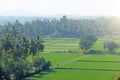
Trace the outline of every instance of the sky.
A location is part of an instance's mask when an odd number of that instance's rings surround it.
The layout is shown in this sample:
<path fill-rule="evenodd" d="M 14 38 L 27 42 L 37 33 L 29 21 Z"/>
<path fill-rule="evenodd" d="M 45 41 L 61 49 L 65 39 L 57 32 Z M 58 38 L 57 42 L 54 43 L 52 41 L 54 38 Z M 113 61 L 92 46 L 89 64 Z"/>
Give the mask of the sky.
<path fill-rule="evenodd" d="M 12 11 L 27 11 L 38 14 L 51 15 L 56 15 L 60 14 L 71 15 L 73 14 L 76 15 L 93 16 L 120 16 L 120 0 L 0 0 L 0 14 L 1 12 Z"/>

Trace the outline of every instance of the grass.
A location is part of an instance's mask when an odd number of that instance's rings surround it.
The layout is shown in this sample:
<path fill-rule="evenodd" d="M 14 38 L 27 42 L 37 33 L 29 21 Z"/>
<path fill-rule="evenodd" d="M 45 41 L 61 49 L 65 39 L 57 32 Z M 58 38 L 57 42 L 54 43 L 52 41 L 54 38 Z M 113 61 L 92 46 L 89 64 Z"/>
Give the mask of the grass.
<path fill-rule="evenodd" d="M 53 71 L 49 72 L 43 72 L 39 74 L 37 74 L 27 78 L 27 80 L 112 80 L 118 75 L 120 75 L 120 71 L 112 71 L 94 70 L 89 70 L 90 69 L 105 69 L 116 70 L 120 70 L 120 55 L 108 55 L 110 54 L 102 55 L 93 55 L 75 54 L 71 54 L 66 51 L 71 50 L 73 50 L 82 52 L 81 48 L 80 50 L 79 47 L 79 39 L 73 39 L 63 38 L 61 39 L 45 39 L 45 49 L 43 53 L 38 54 L 38 56 L 44 57 L 47 60 L 51 61 L 52 65 L 52 68 L 83 68 L 88 69 L 88 70 L 84 70 L 80 69 L 79 70 L 71 69 L 54 69 Z M 102 43 L 103 45 L 104 39 L 99 39 L 91 49 L 94 50 L 103 50 Z M 54 51 L 65 51 L 68 53 L 56 52 Z M 31 56 L 27 59 L 30 60 L 31 60 Z M 116 42 L 119 42 L 117 39 Z M 120 50 L 119 48 L 118 51 Z"/>
<path fill-rule="evenodd" d="M 45 39 L 45 44 L 44 42 L 45 47 L 44 51 L 46 52 L 55 51 L 62 51 L 75 50 L 79 50 L 79 39 L 73 38 L 67 39 L 69 38 L 64 38 L 60 39 L 49 39 L 51 40 Z M 47 42 L 48 42 L 48 43 L 47 44 Z"/>
<path fill-rule="evenodd" d="M 42 53 L 40 55 L 46 59 L 51 61 L 53 64 L 54 65 L 59 64 L 59 65 L 55 67 L 59 67 L 63 68 L 61 67 L 72 68 L 85 68 L 90 69 L 88 68 L 103 69 L 107 69 L 118 70 L 116 69 L 120 70 L 120 63 L 104 62 L 82 62 L 78 60 L 86 60 L 103 61 L 120 61 L 120 56 L 116 55 L 91 55 L 69 54 L 55 54 L 57 53 L 53 54 L 54 53 L 50 54 L 46 54 Z M 71 70 L 73 69 L 69 70 L 71 69 L 66 70 L 62 69 L 56 69 L 51 72 L 43 72 L 39 74 L 37 74 L 31 77 L 27 78 L 29 80 L 74 80 L 72 79 L 79 80 L 89 80 L 87 79 L 94 80 L 113 80 L 113 79 L 116 75 L 120 74 L 120 72 L 118 71 L 106 71 L 90 70 Z"/>
<path fill-rule="evenodd" d="M 79 45 L 80 39 L 74 38 L 59 38 L 55 39 L 45 39 L 45 44 L 44 42 L 45 47 L 44 51 L 46 52 L 55 51 L 69 51 L 69 50 L 82 52 L 82 51 L 79 47 Z M 103 47 L 103 45 L 104 39 L 99 39 L 91 49 L 94 50 L 104 50 Z M 117 39 L 116 41 L 118 42 Z"/>
<path fill-rule="evenodd" d="M 120 61 L 120 55 L 113 55 L 107 54 L 105 55 L 93 55 L 83 59 L 81 60 L 104 60 L 107 61 L 105 60 L 112 61 Z"/>
<path fill-rule="evenodd" d="M 56 53 L 53 53 L 49 54 L 40 54 L 40 56 L 45 58 L 47 60 L 51 61 L 53 66 L 59 64 L 60 64 L 67 61 L 77 58 L 80 58 L 78 57 L 83 56 L 83 54 L 69 54 L 65 53 L 67 54 L 61 54 L 63 53 L 57 54 L 58 53 L 54 54 Z"/>
<path fill-rule="evenodd" d="M 90 61 L 92 62 L 78 61 L 77 61 L 64 65 L 63 65 L 59 67 L 68 68 L 79 68 L 92 69 L 105 69 L 116 70 L 120 70 L 120 63 L 104 62 L 94 62 Z"/>
<path fill-rule="evenodd" d="M 77 70 L 56 70 L 52 72 L 45 72 L 35 75 L 34 76 L 36 77 L 32 77 L 27 80 L 113 80 L 114 76 L 115 76 L 119 73 L 114 72 L 110 72 L 104 71 L 105 72 L 101 71 L 97 71 L 85 70 L 79 70 L 81 71 Z M 45 75 L 40 75 L 43 74 Z"/>

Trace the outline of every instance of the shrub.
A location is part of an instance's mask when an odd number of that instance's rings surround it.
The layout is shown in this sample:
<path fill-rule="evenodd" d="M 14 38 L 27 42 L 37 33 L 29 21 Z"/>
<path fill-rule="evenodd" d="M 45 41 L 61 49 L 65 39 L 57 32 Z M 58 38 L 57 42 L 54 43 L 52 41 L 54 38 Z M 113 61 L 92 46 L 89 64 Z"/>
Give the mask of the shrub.
<path fill-rule="evenodd" d="M 44 63 L 46 62 L 44 58 L 43 58 L 38 57 L 34 58 L 33 62 L 33 66 L 34 66 L 36 70 L 42 70 L 42 65 L 46 64 Z"/>
<path fill-rule="evenodd" d="M 49 70 L 51 65 L 51 62 L 50 61 L 46 62 L 43 66 L 42 64 L 42 69 L 45 70 Z"/>
<path fill-rule="evenodd" d="M 50 65 L 51 67 L 51 62 L 49 61 L 46 62 L 44 58 L 36 57 L 35 59 L 34 57 L 34 62 L 33 66 L 35 67 L 35 70 L 40 70 L 38 71 L 43 70 L 49 70 Z"/>
<path fill-rule="evenodd" d="M 100 50 L 89 50 L 88 54 L 103 54 L 104 52 Z"/>

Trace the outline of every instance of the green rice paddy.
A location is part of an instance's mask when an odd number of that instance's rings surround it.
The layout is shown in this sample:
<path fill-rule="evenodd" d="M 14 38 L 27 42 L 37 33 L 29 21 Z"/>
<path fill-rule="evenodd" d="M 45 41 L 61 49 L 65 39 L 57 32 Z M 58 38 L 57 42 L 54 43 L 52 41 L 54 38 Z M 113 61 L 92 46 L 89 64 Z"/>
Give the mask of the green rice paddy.
<path fill-rule="evenodd" d="M 46 45 L 45 48 L 44 52 L 39 54 L 39 56 L 43 57 L 47 60 L 51 61 L 52 65 L 52 71 L 44 72 L 34 75 L 25 79 L 29 80 L 115 80 L 114 78 L 119 75 L 120 75 L 120 55 L 112 55 L 108 54 L 100 55 L 85 55 L 81 53 L 81 52 L 83 51 L 79 49 L 79 39 L 68 39 L 64 38 L 66 39 L 47 39 L 44 44 Z M 103 42 L 103 40 L 98 40 L 95 44 L 92 49 L 103 50 L 102 46 Z M 79 51 L 80 53 L 71 53 L 67 52 L 68 50 Z M 64 52 L 65 50 L 65 54 Z M 56 52 L 57 51 L 59 52 Z M 61 51 L 63 52 L 60 52 Z"/>

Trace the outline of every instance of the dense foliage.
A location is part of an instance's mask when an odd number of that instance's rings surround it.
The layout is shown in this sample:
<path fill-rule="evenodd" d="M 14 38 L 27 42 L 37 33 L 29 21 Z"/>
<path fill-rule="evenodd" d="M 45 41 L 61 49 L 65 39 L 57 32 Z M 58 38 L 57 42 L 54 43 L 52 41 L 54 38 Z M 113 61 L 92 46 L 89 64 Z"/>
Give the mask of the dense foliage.
<path fill-rule="evenodd" d="M 12 24 L 10 24 L 10 23 L 0 27 L 9 26 L 7 27 L 12 26 L 14 26 L 17 30 L 19 32 L 25 35 L 30 38 L 32 38 L 36 36 L 37 35 L 42 35 L 44 37 L 68 37 L 68 38 L 70 37 L 79 38 L 86 34 L 94 35 L 99 37 L 103 37 L 104 35 L 104 37 L 108 36 L 109 37 L 114 36 L 114 37 L 118 36 L 120 31 L 119 28 L 120 24 L 119 23 L 119 19 L 114 17 L 102 17 L 90 18 L 82 19 L 84 18 L 76 19 L 70 19 L 65 16 L 61 17 L 63 18 L 57 19 L 45 19 L 43 20 L 37 19 L 30 22 L 21 23 L 17 20 Z"/>
<path fill-rule="evenodd" d="M 0 37 L 0 79 L 5 80 L 21 80 L 21 78 L 23 78 L 34 73 L 39 72 L 43 70 L 49 70 L 49 65 L 50 67 L 51 63 L 46 61 L 44 58 L 40 58 L 39 56 L 35 57 L 34 56 L 39 52 L 43 51 L 44 48 L 43 41 L 38 35 L 36 38 L 29 39 L 23 36 L 18 32 L 14 26 L 10 26 L 10 25 L 9 23 L 9 27 L 4 28 L 1 32 Z M 32 59 L 32 63 L 26 59 L 31 55 L 33 57 Z"/>

